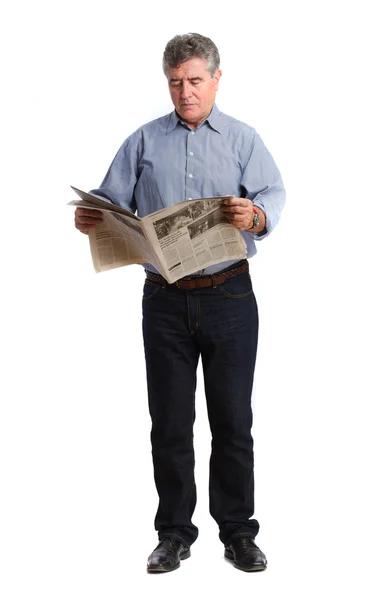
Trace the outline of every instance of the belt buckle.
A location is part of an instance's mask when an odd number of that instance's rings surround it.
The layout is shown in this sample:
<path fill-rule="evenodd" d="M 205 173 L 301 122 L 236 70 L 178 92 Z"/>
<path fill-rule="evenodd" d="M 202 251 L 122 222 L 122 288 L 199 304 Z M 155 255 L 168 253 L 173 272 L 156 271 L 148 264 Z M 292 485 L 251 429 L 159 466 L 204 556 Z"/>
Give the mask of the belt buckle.
<path fill-rule="evenodd" d="M 216 289 L 218 287 L 215 283 L 216 277 L 214 274 L 211 274 L 212 284 L 212 289 Z"/>

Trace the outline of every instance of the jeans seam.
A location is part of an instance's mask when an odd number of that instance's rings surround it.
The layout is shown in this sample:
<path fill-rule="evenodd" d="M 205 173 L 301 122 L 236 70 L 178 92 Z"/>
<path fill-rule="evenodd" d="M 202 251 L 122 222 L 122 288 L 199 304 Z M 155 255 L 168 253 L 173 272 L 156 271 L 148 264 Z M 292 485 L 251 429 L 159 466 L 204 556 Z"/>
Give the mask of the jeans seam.
<path fill-rule="evenodd" d="M 143 295 L 143 300 L 149 300 L 153 298 L 157 293 L 161 287 L 162 286 L 157 286 L 151 294 L 147 296 Z"/>
<path fill-rule="evenodd" d="M 196 295 L 197 303 L 197 315 L 196 320 L 197 318 L 196 325 L 196 330 L 199 326 L 200 320 L 200 294 L 198 289 L 197 292 L 197 297 Z"/>
<path fill-rule="evenodd" d="M 188 325 L 189 331 L 192 335 L 192 332 L 190 320 L 190 316 L 189 299 L 189 295 L 185 292 L 186 301 L 187 305 L 187 309 Z"/>
<path fill-rule="evenodd" d="M 229 298 L 233 299 L 231 298 L 239 299 L 250 296 L 253 292 L 253 289 L 252 289 L 246 293 L 242 294 L 231 294 L 226 291 L 223 287 L 220 287 L 221 292 L 225 297 Z"/>

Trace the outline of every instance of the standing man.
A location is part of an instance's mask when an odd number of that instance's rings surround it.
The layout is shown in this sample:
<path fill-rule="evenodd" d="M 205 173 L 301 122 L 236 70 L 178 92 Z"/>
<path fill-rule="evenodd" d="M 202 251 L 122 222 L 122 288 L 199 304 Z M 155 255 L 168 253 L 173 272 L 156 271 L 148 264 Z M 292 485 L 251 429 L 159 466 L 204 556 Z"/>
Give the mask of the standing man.
<path fill-rule="evenodd" d="M 173 284 L 168 284 L 152 265 L 147 265 L 143 296 L 143 331 L 147 376 L 149 406 L 152 423 L 151 438 L 155 481 L 160 503 L 154 520 L 160 543 L 148 558 L 148 572 L 168 572 L 180 566 L 180 560 L 190 557 L 190 547 L 197 538 L 198 530 L 192 521 L 196 500 L 194 468 L 193 427 L 195 416 L 196 369 L 201 355 L 212 443 L 210 462 L 210 513 L 219 526 L 219 537 L 225 547 L 225 556 L 233 561 L 235 566 L 245 571 L 258 571 L 266 568 L 266 557 L 254 542 L 260 526 L 254 518 L 254 483 L 251 397 L 258 335 L 258 313 L 246 260 L 224 262 L 202 270 Z M 100 187 L 92 192 L 138 214 L 141 217 L 184 199 L 228 195 L 235 196 L 225 202 L 224 214 L 242 233 L 246 242 L 248 259 L 256 253 L 255 242 L 269 235 L 277 223 L 285 200 L 283 183 L 275 163 L 255 130 L 241 122 L 220 112 L 215 103 L 221 73 L 218 49 L 210 39 L 198 34 L 175 36 L 165 47 L 163 65 L 175 111 L 142 126 L 125 140 L 114 159 Z M 102 213 L 76 208 L 75 226 L 85 234 L 102 220 Z"/>

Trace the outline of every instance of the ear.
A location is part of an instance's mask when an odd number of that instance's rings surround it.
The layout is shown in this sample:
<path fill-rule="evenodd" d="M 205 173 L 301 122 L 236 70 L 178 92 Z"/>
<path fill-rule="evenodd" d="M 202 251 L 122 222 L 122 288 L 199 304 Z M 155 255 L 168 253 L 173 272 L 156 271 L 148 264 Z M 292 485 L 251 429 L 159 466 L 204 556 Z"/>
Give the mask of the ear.
<path fill-rule="evenodd" d="M 214 75 L 213 78 L 215 86 L 215 90 L 217 91 L 218 89 L 219 81 L 222 75 L 222 71 L 221 70 L 217 70 Z"/>

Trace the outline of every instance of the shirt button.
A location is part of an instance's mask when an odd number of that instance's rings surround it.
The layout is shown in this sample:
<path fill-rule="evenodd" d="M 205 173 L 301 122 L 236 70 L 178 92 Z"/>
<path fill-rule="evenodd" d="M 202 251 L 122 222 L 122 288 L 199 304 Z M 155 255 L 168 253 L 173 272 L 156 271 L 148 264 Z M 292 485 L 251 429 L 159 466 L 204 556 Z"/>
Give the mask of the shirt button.
<path fill-rule="evenodd" d="M 189 199 L 188 197 L 188 200 L 192 200 L 191 196 Z"/>
<path fill-rule="evenodd" d="M 189 178 L 193 178 L 193 174 L 190 173 L 189 176 Z"/>
<path fill-rule="evenodd" d="M 192 156 L 194 155 L 194 152 L 192 152 L 188 153 Z"/>
<path fill-rule="evenodd" d="M 193 131 L 190 133 L 193 135 L 196 133 Z"/>

